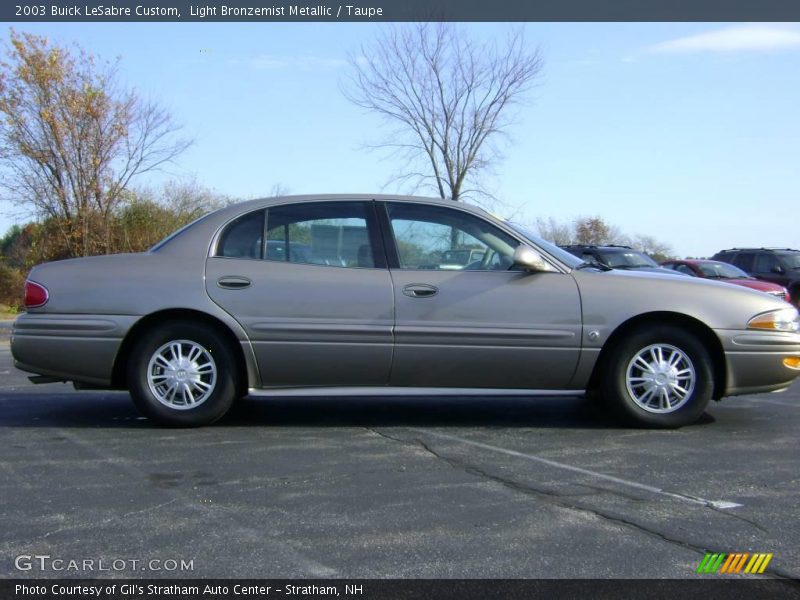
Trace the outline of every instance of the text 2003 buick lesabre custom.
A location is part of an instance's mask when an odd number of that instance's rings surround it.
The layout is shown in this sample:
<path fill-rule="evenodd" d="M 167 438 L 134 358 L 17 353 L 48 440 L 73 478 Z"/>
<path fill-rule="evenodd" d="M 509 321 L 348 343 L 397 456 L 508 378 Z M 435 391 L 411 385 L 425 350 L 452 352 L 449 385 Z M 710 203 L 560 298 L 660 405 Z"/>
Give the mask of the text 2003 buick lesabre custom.
<path fill-rule="evenodd" d="M 218 210 L 185 227 L 145 253 L 85 258 L 35 266 L 26 284 L 26 312 L 15 321 L 11 346 L 17 368 L 41 375 L 34 380 L 70 380 L 80 387 L 129 389 L 137 407 L 150 418 L 172 425 L 203 425 L 219 419 L 239 396 L 300 389 L 304 393 L 417 393 L 513 390 L 552 395 L 590 393 L 630 420 L 650 426 L 675 427 L 696 421 L 711 398 L 786 389 L 800 372 L 800 340 L 797 309 L 766 294 L 721 283 L 656 274 L 600 270 L 514 226 L 464 204 L 417 198 L 357 195 L 288 197 L 252 201 Z M 446 258 L 467 249 L 470 260 L 457 266 Z"/>

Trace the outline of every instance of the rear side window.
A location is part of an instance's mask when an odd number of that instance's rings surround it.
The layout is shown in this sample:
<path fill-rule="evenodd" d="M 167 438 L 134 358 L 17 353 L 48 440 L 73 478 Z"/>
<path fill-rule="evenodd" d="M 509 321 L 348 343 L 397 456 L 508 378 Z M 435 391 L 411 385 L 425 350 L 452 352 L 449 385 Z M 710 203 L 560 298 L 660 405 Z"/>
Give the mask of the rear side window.
<path fill-rule="evenodd" d="M 259 210 L 239 217 L 226 226 L 218 241 L 216 256 L 233 258 L 256 259 L 261 259 L 263 255 L 262 243 L 264 230 L 264 210 Z"/>
<path fill-rule="evenodd" d="M 743 252 L 735 256 L 732 262 L 736 266 L 747 272 L 753 271 L 753 266 L 755 255 L 755 253 L 751 252 Z"/>
<path fill-rule="evenodd" d="M 372 268 L 376 266 L 376 253 L 369 227 L 371 209 L 363 202 L 320 202 L 322 203 L 291 204 L 269 208 L 267 215 L 267 230 L 266 259 L 274 261 L 356 268 Z"/>

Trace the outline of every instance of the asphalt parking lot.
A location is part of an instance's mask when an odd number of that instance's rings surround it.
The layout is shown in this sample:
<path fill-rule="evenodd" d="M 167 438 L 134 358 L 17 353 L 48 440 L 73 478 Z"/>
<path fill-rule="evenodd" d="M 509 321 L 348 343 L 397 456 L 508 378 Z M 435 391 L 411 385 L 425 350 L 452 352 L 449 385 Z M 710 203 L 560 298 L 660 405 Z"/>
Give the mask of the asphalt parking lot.
<path fill-rule="evenodd" d="M 64 384 L 32 385 L 12 365 L 7 341 L 0 341 L 0 577 L 126 577 L 541 578 L 691 578 L 706 552 L 774 552 L 765 576 L 800 578 L 800 525 L 797 518 L 800 493 L 800 384 L 787 393 L 734 398 L 712 405 L 699 424 L 676 431 L 624 429 L 595 415 L 585 400 L 550 398 L 394 398 L 245 400 L 217 426 L 192 430 L 160 429 L 137 415 L 125 393 L 79 392 Z M 42 569 L 38 563 L 20 572 L 17 556 L 45 556 L 66 561 L 127 561 L 122 569 L 101 572 Z M 191 561 L 191 570 L 142 570 L 140 561 Z"/>

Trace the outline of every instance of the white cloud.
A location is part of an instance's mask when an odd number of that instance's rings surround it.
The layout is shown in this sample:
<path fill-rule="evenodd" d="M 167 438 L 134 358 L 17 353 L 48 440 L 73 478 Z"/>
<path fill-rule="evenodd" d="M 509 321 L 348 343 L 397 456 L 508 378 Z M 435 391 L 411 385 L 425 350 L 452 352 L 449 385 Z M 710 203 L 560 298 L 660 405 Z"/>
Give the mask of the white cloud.
<path fill-rule="evenodd" d="M 728 53 L 734 52 L 778 50 L 796 48 L 800 48 L 800 30 L 795 27 L 784 25 L 754 24 L 733 27 L 717 30 L 680 38 L 657 44 L 651 47 L 649 51 L 663 53 L 690 53 L 705 52 Z"/>

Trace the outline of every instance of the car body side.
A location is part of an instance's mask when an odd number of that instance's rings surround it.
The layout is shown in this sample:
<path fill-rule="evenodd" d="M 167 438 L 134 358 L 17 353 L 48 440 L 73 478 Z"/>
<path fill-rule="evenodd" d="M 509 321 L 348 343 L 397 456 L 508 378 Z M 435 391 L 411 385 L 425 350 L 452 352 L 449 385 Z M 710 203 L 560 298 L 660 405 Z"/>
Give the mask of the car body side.
<path fill-rule="evenodd" d="M 179 318 L 202 321 L 218 328 L 236 349 L 245 388 L 271 388 L 275 383 L 264 377 L 251 339 L 242 323 L 213 300 L 207 291 L 207 272 L 215 238 L 226 224 L 244 213 L 288 202 L 349 200 L 387 202 L 419 202 L 416 198 L 348 195 L 281 198 L 253 201 L 223 209 L 203 218 L 157 249 L 146 253 L 92 257 L 36 266 L 28 278 L 47 287 L 51 300 L 41 309 L 34 308 L 17 318 L 12 335 L 12 351 L 18 368 L 50 378 L 72 381 L 88 387 L 126 389 L 125 366 L 130 346 L 140 333 L 155 324 Z M 715 397 L 786 388 L 798 374 L 781 363 L 786 355 L 800 356 L 800 334 L 747 330 L 747 318 L 784 307 L 784 303 L 757 292 L 712 281 L 658 274 L 571 268 L 503 222 L 472 206 L 441 202 L 443 206 L 469 212 L 493 223 L 515 238 L 543 252 L 552 268 L 548 273 L 515 273 L 513 284 L 520 289 L 520 302 L 525 302 L 524 289 L 526 282 L 552 282 L 575 291 L 578 309 L 558 326 L 576 332 L 567 348 L 578 358 L 565 379 L 542 386 L 526 384 L 525 376 L 513 377 L 502 387 L 558 389 L 579 392 L 592 387 L 598 369 L 624 333 L 641 324 L 675 323 L 691 331 L 706 344 L 715 366 Z M 321 265 L 332 283 L 350 268 Z M 498 347 L 521 332 L 498 330 Z M 389 343 L 398 346 L 398 329 L 388 324 Z M 450 276 L 480 276 L 480 272 L 449 272 Z M 310 271 L 306 265 L 291 265 L 286 268 Z M 479 381 L 470 381 L 469 387 L 482 387 Z M 450 344 L 445 335 L 437 343 Z"/>

